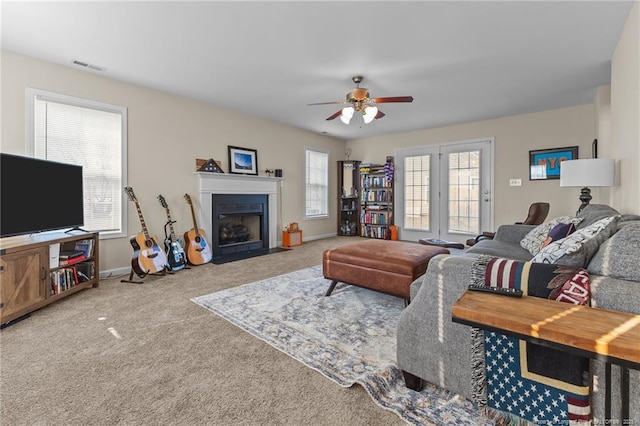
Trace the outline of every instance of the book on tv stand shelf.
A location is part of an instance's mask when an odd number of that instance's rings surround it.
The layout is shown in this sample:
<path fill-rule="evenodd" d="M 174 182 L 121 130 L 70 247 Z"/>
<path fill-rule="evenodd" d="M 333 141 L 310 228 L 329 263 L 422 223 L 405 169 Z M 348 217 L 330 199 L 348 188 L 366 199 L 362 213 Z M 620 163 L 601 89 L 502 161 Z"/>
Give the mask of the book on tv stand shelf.
<path fill-rule="evenodd" d="M 59 259 L 62 260 L 67 260 L 75 258 L 80 256 L 85 255 L 85 252 L 81 250 L 60 250 L 59 255 Z"/>
<path fill-rule="evenodd" d="M 93 253 L 93 248 L 94 240 L 92 239 L 82 239 L 84 240 L 79 240 L 75 242 L 75 248 L 77 251 L 81 251 L 87 258 L 91 257 Z"/>

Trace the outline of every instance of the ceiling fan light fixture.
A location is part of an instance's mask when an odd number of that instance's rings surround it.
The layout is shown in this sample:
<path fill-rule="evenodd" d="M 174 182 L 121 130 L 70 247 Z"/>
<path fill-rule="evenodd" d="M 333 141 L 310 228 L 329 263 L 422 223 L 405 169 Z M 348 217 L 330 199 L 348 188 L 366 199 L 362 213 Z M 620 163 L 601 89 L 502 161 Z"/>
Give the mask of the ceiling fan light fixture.
<path fill-rule="evenodd" d="M 361 101 L 367 99 L 369 96 L 368 89 L 364 88 L 361 88 L 357 87 L 356 89 L 355 87 L 351 93 L 351 97 L 356 100 Z"/>
<path fill-rule="evenodd" d="M 374 106 L 366 106 L 364 110 L 363 117 L 365 124 L 369 124 L 376 116 L 378 112 L 378 108 Z"/>
<path fill-rule="evenodd" d="M 354 114 L 354 108 L 352 107 L 346 107 L 342 109 L 342 112 L 340 117 L 341 121 L 345 124 L 349 124 L 350 121 Z"/>

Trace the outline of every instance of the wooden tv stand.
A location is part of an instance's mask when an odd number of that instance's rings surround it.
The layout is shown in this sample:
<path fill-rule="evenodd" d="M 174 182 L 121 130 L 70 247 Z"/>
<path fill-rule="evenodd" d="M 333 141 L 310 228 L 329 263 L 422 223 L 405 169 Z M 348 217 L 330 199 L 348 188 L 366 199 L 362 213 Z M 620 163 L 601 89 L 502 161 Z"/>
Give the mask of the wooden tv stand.
<path fill-rule="evenodd" d="M 97 287 L 99 283 L 99 233 L 72 232 L 74 233 L 49 233 L 30 236 L 5 238 L 0 241 L 0 324 L 5 325 L 53 302 L 89 287 Z M 65 265 L 55 256 L 56 248 L 63 250 L 75 250 L 83 247 L 87 252 L 85 256 L 72 259 Z"/>

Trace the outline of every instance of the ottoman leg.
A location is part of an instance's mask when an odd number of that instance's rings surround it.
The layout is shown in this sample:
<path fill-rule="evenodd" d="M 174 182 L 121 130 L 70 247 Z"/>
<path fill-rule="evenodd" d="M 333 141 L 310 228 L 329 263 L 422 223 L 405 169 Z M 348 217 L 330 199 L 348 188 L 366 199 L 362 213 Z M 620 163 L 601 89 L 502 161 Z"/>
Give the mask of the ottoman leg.
<path fill-rule="evenodd" d="M 333 280 L 325 295 L 326 296 L 330 296 L 332 292 L 336 286 L 338 282 L 337 280 Z"/>

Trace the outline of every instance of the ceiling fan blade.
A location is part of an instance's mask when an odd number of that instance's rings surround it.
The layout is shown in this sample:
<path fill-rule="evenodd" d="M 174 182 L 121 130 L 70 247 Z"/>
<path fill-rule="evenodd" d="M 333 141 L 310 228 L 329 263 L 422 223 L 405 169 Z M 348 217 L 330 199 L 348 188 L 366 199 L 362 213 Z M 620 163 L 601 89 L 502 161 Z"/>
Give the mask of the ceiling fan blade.
<path fill-rule="evenodd" d="M 338 110 L 337 112 L 327 118 L 326 121 L 329 121 L 334 119 L 341 115 L 342 111 L 343 110 Z"/>
<path fill-rule="evenodd" d="M 410 96 L 397 96 L 395 97 L 388 97 L 372 98 L 370 101 L 377 103 L 385 103 L 404 102 L 412 102 L 414 97 Z"/>
<path fill-rule="evenodd" d="M 378 119 L 383 118 L 386 114 L 379 110 L 378 111 L 375 117 L 373 118 Z"/>
<path fill-rule="evenodd" d="M 341 101 L 332 101 L 328 102 L 324 102 L 314 103 L 307 104 L 307 106 L 321 105 L 336 104 L 344 104 L 347 102 Z"/>

